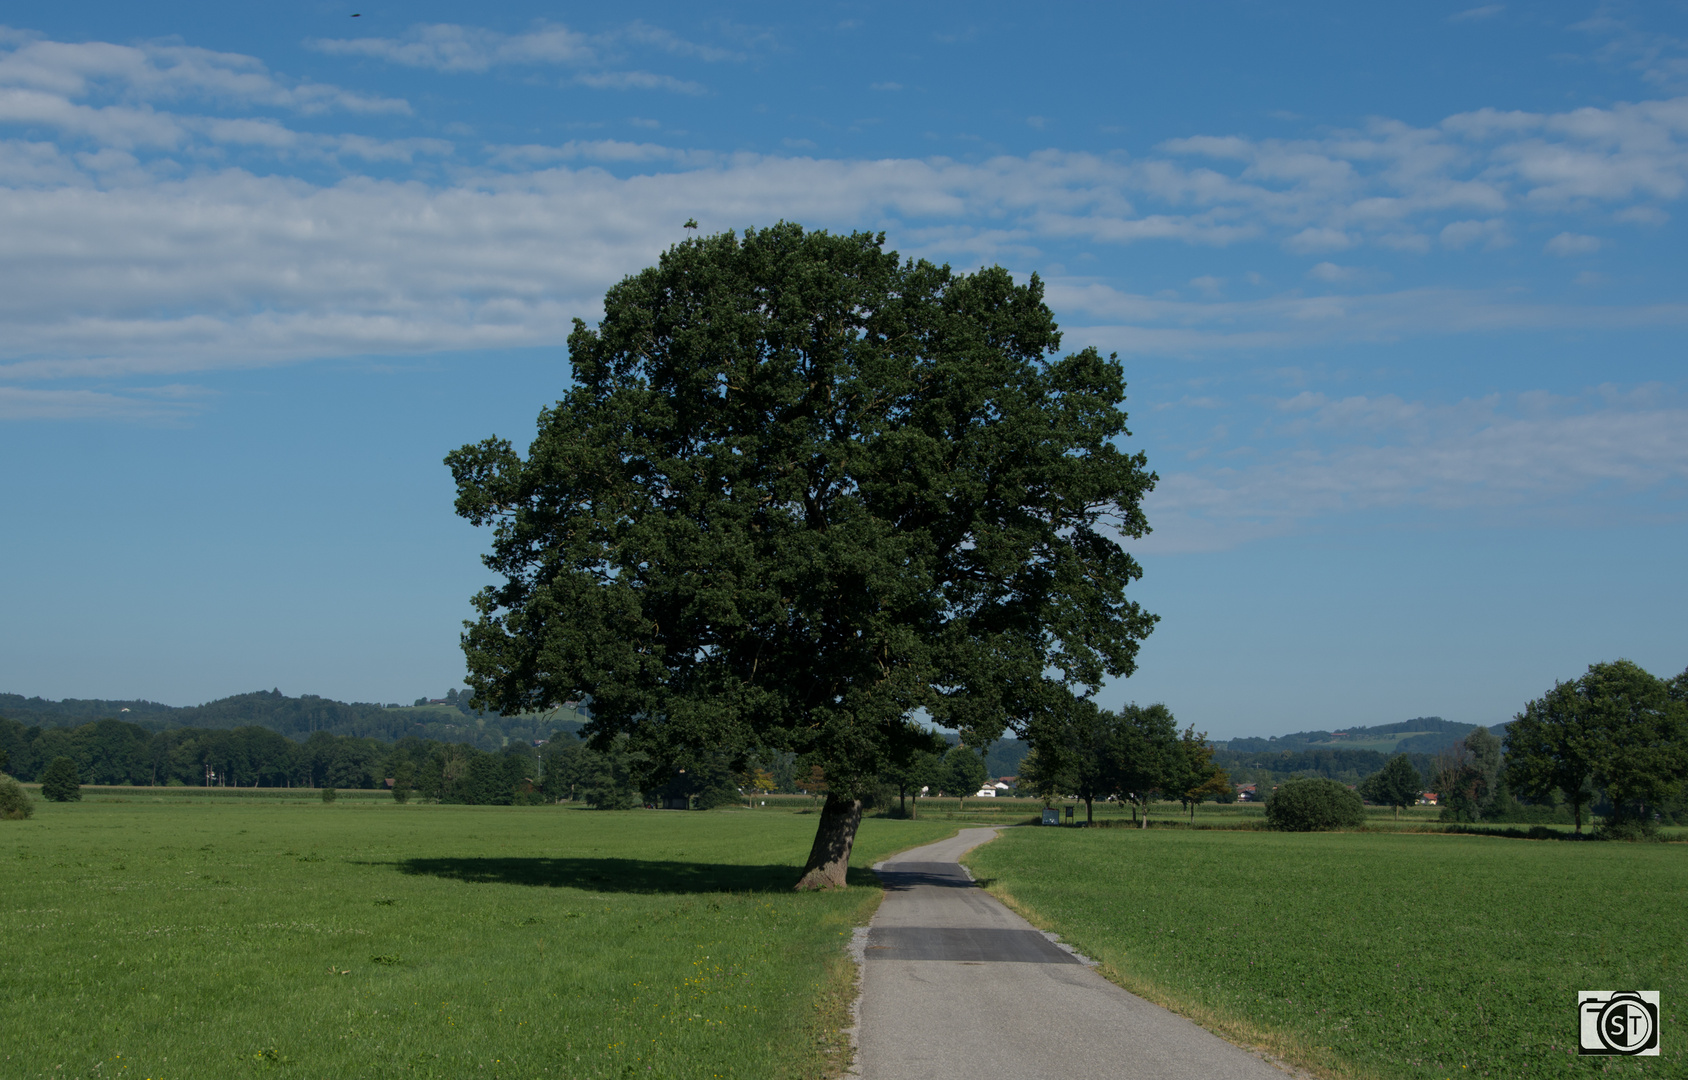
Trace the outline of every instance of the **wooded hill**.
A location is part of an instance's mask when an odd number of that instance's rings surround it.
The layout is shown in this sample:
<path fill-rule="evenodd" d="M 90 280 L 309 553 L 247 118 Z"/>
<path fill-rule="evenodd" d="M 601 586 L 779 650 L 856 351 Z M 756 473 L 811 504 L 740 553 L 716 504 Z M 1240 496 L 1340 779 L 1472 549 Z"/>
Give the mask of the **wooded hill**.
<path fill-rule="evenodd" d="M 1335 750 L 1344 751 L 1373 751 L 1389 755 L 1402 752 L 1434 755 L 1462 739 L 1479 725 L 1450 721 L 1434 716 L 1369 727 L 1355 727 L 1333 731 L 1313 730 L 1266 738 L 1237 738 L 1215 744 L 1221 749 L 1239 753 L 1282 753 L 1288 751 Z M 1506 724 L 1490 725 L 1490 731 L 1503 738 Z"/>
<path fill-rule="evenodd" d="M 60 701 L 0 693 L 0 717 L 43 728 L 72 727 L 105 718 L 117 718 L 155 733 L 185 727 L 218 730 L 261 727 L 298 741 L 318 732 L 390 742 L 412 737 L 443 743 L 464 743 L 493 753 L 515 743 L 527 744 L 561 730 L 576 733 L 585 725 L 586 712 L 567 709 L 509 717 L 471 710 L 465 702 L 406 706 L 341 702 L 309 694 L 291 697 L 275 689 L 232 696 L 196 706 L 177 707 L 144 700 L 65 699 Z M 1393 753 L 1408 752 L 1428 777 L 1432 755 L 1453 745 L 1477 726 L 1433 717 L 1422 717 L 1397 723 L 1328 731 L 1314 730 L 1267 738 L 1242 738 L 1218 742 L 1215 761 L 1241 782 L 1291 775 L 1322 776 L 1352 784 L 1378 771 Z M 986 756 L 989 776 L 1017 775 L 1028 748 L 1022 741 L 1010 737 L 993 743 Z M 1504 738 L 1504 724 L 1490 729 Z"/>
<path fill-rule="evenodd" d="M 317 732 L 392 742 L 410 736 L 446 743 L 466 743 L 489 752 L 513 743 L 547 738 L 555 730 L 579 731 L 587 716 L 573 709 L 508 717 L 471 710 L 465 703 L 407 706 L 341 702 L 308 694 L 291 698 L 274 689 L 232 696 L 196 706 L 176 707 L 143 700 L 68 699 L 58 701 L 0 693 L 0 717 L 41 728 L 74 727 L 97 719 L 116 718 L 154 733 L 184 727 L 220 730 L 258 726 L 299 741 Z"/>

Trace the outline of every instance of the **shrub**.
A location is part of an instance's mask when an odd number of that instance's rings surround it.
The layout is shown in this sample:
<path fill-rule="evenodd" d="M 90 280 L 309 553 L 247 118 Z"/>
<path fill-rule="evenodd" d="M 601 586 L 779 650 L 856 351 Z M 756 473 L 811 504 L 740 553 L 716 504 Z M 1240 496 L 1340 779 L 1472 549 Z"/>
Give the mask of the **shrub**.
<path fill-rule="evenodd" d="M 1307 831 L 1359 827 L 1364 821 L 1363 804 L 1358 794 L 1340 783 L 1329 779 L 1292 779 L 1279 786 L 1268 798 L 1266 804 L 1266 817 L 1270 828 L 1287 831 Z"/>
<path fill-rule="evenodd" d="M 18 782 L 9 776 L 0 775 L 0 820 L 20 820 L 30 818 L 34 811 L 34 803 Z"/>
<path fill-rule="evenodd" d="M 61 756 L 53 760 L 42 775 L 41 792 L 44 798 L 56 802 L 77 801 L 81 799 L 79 774 L 75 764 L 69 757 Z"/>
<path fill-rule="evenodd" d="M 334 802 L 337 798 L 337 789 L 332 786 L 324 786 L 320 791 L 321 800 L 326 804 Z"/>
<path fill-rule="evenodd" d="M 1661 839 L 1657 824 L 1649 818 L 1643 818 L 1610 816 L 1603 819 L 1594 830 L 1594 838 L 1602 840 L 1627 842 L 1656 841 Z"/>

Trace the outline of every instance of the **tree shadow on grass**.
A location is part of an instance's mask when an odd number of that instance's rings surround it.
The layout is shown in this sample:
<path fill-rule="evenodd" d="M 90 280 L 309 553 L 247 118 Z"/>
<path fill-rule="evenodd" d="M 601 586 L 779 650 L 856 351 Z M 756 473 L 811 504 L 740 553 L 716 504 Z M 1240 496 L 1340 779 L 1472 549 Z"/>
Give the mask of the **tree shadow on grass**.
<path fill-rule="evenodd" d="M 501 884 L 573 889 L 607 893 L 643 893 L 791 892 L 801 874 L 801 867 L 793 865 L 751 865 L 610 858 L 508 858 L 468 857 L 464 858 L 415 858 L 388 864 L 407 875 L 435 877 L 475 884 Z M 850 868 L 849 885 L 873 886 L 879 883 L 870 870 Z"/>

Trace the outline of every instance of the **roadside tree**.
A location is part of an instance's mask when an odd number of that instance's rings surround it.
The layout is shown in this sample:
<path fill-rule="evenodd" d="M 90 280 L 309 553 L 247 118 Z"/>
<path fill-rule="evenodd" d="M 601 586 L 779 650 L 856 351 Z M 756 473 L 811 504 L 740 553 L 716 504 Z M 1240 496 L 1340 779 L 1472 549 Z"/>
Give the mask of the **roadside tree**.
<path fill-rule="evenodd" d="M 1042 800 L 1046 806 L 1051 805 L 1054 799 L 1070 792 L 1071 785 L 1065 780 L 1056 755 L 1048 748 L 1040 749 L 1034 746 L 1028 752 L 1020 764 L 1018 778 L 1020 788 L 1034 794 Z"/>
<path fill-rule="evenodd" d="M 1119 742 L 1118 736 L 1119 714 L 1103 711 L 1090 700 L 1073 700 L 1039 719 L 1033 730 L 1033 746 L 1021 768 L 1021 776 L 1047 803 L 1055 796 L 1072 796 L 1085 803 L 1087 824 L 1093 822 L 1093 802 L 1121 792 L 1117 779 Z"/>
<path fill-rule="evenodd" d="M 578 321 L 568 343 L 574 378 L 566 397 L 541 413 L 538 434 L 524 459 L 502 438 L 463 447 L 449 455 L 460 516 L 495 530 L 486 565 L 506 580 L 476 596 L 479 618 L 463 636 L 475 706 L 511 714 L 590 697 L 595 745 L 626 735 L 655 760 L 676 760 L 679 751 L 724 748 L 741 760 L 753 752 L 791 752 L 823 769 L 829 787 L 799 888 L 841 887 L 866 793 L 884 768 L 920 750 L 905 721 L 918 708 L 978 746 L 1130 671 L 1155 619 L 1125 595 L 1142 571 L 1118 541 L 1148 531 L 1140 504 L 1156 478 L 1115 444 L 1124 434 L 1122 366 L 1092 349 L 1057 358 L 1060 336 L 1037 277 L 1020 286 L 1001 267 L 965 274 L 884 252 L 882 235 L 836 236 L 785 225 L 687 240 L 608 292 L 596 330 Z"/>
<path fill-rule="evenodd" d="M 1174 716 L 1163 703 L 1147 706 L 1127 705 L 1110 723 L 1112 730 L 1109 745 L 1108 775 L 1118 793 L 1133 804 L 1139 815 L 1139 827 L 1147 828 L 1151 804 L 1157 795 L 1177 796 L 1179 784 L 1185 776 L 1186 760 L 1180 747 Z"/>
<path fill-rule="evenodd" d="M 929 748 L 914 750 L 905 762 L 893 762 L 887 765 L 882 775 L 885 781 L 897 790 L 900 814 L 907 814 L 912 818 L 918 818 L 918 801 L 924 789 L 937 787 L 943 765 L 942 749 L 945 742 L 934 733 L 929 733 Z"/>

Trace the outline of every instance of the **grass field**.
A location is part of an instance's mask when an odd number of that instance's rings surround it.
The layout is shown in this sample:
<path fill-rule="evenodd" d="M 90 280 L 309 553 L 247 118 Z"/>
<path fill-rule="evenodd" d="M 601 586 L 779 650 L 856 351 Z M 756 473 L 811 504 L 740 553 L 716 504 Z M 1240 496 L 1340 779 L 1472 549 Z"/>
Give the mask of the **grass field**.
<path fill-rule="evenodd" d="M 1376 833 L 1288 834 L 1222 831 L 1013 829 L 966 859 L 986 886 L 1102 964 L 1109 978 L 1238 1042 L 1255 1045 L 1328 1076 L 1417 1080 L 1462 1077 L 1534 1077 L 1603 1071 L 1662 1077 L 1688 1077 L 1688 1009 L 1688 848 L 1675 844 L 1560 843 L 1480 837 Z M 1661 1058 L 1579 1059 L 1576 1053 L 1575 994 L 1584 989 L 1655 989 L 1662 992 Z"/>
<path fill-rule="evenodd" d="M 793 894 L 790 887 L 812 840 L 816 817 L 787 811 L 677 813 L 409 805 L 345 798 L 332 806 L 298 798 L 212 799 L 175 788 L 158 794 L 89 792 L 82 804 L 41 804 L 34 819 L 0 825 L 0 1076 L 133 1078 L 332 1077 L 803 1077 L 821 1074 L 835 1058 L 852 975 L 840 945 L 879 900 L 870 875 L 837 894 Z M 868 820 L 860 830 L 855 864 L 952 833 L 951 823 Z"/>

